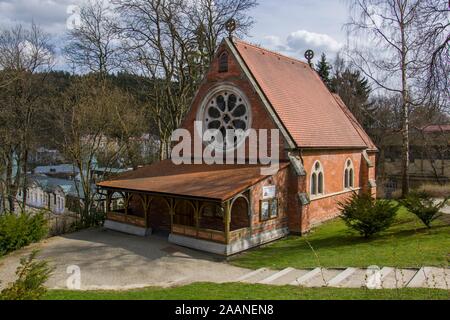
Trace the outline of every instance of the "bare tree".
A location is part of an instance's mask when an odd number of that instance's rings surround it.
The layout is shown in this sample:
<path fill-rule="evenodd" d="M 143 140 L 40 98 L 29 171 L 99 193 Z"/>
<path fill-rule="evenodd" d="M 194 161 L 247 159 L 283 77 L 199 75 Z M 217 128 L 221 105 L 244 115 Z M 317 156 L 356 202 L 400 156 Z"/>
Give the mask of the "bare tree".
<path fill-rule="evenodd" d="M 73 29 L 68 31 L 68 43 L 64 49 L 65 56 L 70 63 L 84 71 L 94 72 L 104 76 L 117 67 L 120 61 L 119 56 L 120 47 L 118 44 L 118 38 L 115 30 L 114 21 L 114 12 L 107 0 L 89 0 L 81 7 L 80 11 L 79 24 L 74 26 Z"/>
<path fill-rule="evenodd" d="M 172 0 L 115 0 L 116 8 L 120 14 L 122 22 L 119 29 L 124 43 L 124 50 L 127 54 L 128 70 L 135 73 L 146 77 L 150 88 L 148 109 L 152 118 L 158 129 L 161 141 L 160 159 L 168 157 L 170 152 L 170 138 L 172 131 L 179 127 L 189 107 L 194 95 L 218 45 L 219 37 L 225 34 L 225 21 L 232 17 L 240 19 L 240 30 L 245 31 L 252 23 L 251 19 L 247 16 L 248 10 L 255 5 L 255 1 L 246 0 L 218 1 L 198 0 L 194 1 Z"/>
<path fill-rule="evenodd" d="M 33 133 L 37 120 L 36 116 L 41 109 L 45 107 L 40 99 L 40 89 L 48 71 L 53 67 L 53 49 L 48 35 L 42 32 L 40 28 L 33 24 L 29 30 L 19 25 L 10 29 L 0 30 L 0 72 L 2 80 L 2 88 L 0 96 L 0 159 L 3 169 L 0 173 L 1 186 L 3 197 L 8 199 L 8 209 L 4 204 L 3 208 L 14 212 L 16 199 L 19 188 L 23 188 L 23 199 L 26 199 L 26 177 L 29 152 L 35 137 Z"/>
<path fill-rule="evenodd" d="M 113 87 L 105 81 L 98 81 L 97 77 L 90 76 L 80 78 L 72 84 L 70 88 L 64 93 L 61 106 L 56 106 L 58 111 L 54 115 L 54 121 L 61 133 L 63 138 L 60 147 L 78 170 L 80 179 L 77 188 L 79 198 L 84 200 L 78 209 L 85 227 L 96 224 L 96 203 L 98 195 L 94 184 L 94 174 L 97 158 L 101 157 L 103 165 L 106 169 L 116 167 L 127 150 L 129 137 L 133 136 L 133 128 L 137 128 L 139 116 L 133 114 L 133 101 L 127 93 Z M 103 181 L 104 175 L 97 178 Z M 103 175 L 111 173 L 106 170 Z"/>
<path fill-rule="evenodd" d="M 401 130 L 403 142 L 402 153 L 402 192 L 405 196 L 409 191 L 410 140 L 409 142 L 410 126 L 409 119 L 411 106 L 417 103 L 411 93 L 411 89 L 416 76 L 417 66 L 416 56 L 418 47 L 415 26 L 419 13 L 419 0 L 351 0 L 352 12 L 350 20 L 347 26 L 350 36 L 357 40 L 351 43 L 352 49 L 351 57 L 354 64 L 379 87 L 389 92 L 396 93 L 401 96 L 402 114 L 402 126 Z M 361 39 L 365 40 L 363 44 Z"/>
<path fill-rule="evenodd" d="M 450 72 L 449 53 L 448 48 L 450 44 L 450 20 L 448 16 L 450 12 L 448 1 L 444 0 L 420 0 L 418 8 L 419 13 L 418 18 L 415 22 L 415 29 L 417 33 L 418 50 L 416 57 L 419 62 L 417 65 L 417 72 L 422 76 L 417 79 L 420 93 L 424 97 L 429 100 L 428 104 L 433 105 L 439 105 L 442 112 L 450 113 L 450 93 L 448 89 L 450 85 Z"/>
<path fill-rule="evenodd" d="M 257 6 L 257 0 L 199 0 L 193 1 L 193 5 L 188 8 L 189 12 L 189 16 L 194 26 L 197 37 L 198 48 L 203 66 L 207 69 L 213 58 L 218 45 L 223 37 L 228 35 L 225 27 L 226 23 L 229 19 L 233 19 L 237 21 L 237 28 L 235 32 L 237 36 L 242 36 L 246 35 L 254 23 L 253 18 L 248 14 L 250 10 Z"/>
<path fill-rule="evenodd" d="M 129 70 L 147 77 L 151 89 L 149 93 L 151 102 L 149 106 L 154 121 L 157 125 L 161 140 L 161 158 L 168 157 L 169 136 L 173 130 L 179 126 L 186 112 L 199 80 L 200 74 L 197 69 L 199 65 L 195 59 L 196 51 L 194 35 L 191 31 L 191 25 L 185 13 L 187 9 L 187 2 L 180 0 L 124 0 L 117 1 L 118 9 L 122 14 L 123 22 L 120 29 L 128 55 Z"/>

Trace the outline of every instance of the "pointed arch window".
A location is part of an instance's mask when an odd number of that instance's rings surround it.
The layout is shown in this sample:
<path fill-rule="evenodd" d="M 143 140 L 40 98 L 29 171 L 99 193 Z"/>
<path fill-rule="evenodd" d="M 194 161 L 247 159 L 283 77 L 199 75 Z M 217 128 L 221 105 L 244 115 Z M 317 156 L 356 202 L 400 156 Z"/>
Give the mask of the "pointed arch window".
<path fill-rule="evenodd" d="M 346 189 L 350 189 L 354 187 L 354 167 L 353 163 L 349 158 L 346 162 L 345 166 L 344 175 L 344 188 Z"/>
<path fill-rule="evenodd" d="M 223 73 L 228 72 L 228 54 L 225 50 L 219 57 L 219 73 Z"/>
<path fill-rule="evenodd" d="M 319 196 L 324 194 L 324 174 L 323 167 L 319 161 L 316 161 L 313 167 L 311 177 L 311 184 L 310 182 L 311 188 L 311 196 Z"/>

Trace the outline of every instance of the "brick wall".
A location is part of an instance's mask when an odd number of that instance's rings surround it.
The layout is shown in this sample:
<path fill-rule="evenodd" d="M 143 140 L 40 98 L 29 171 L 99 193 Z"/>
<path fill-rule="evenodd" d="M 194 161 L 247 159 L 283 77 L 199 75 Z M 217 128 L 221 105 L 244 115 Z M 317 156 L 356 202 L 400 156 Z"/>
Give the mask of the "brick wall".
<path fill-rule="evenodd" d="M 270 177 L 253 187 L 251 191 L 252 213 L 252 233 L 254 236 L 263 232 L 271 231 L 288 227 L 289 197 L 288 191 L 289 183 L 289 176 L 290 168 L 288 167 L 280 171 L 272 177 Z M 261 221 L 260 214 L 260 202 L 263 198 L 263 188 L 266 186 L 271 186 L 275 185 L 277 189 L 277 196 L 279 203 L 279 213 L 277 218 L 266 221 Z"/>
<path fill-rule="evenodd" d="M 291 176 L 289 199 L 294 209 L 290 210 L 290 215 L 289 226 L 292 233 L 303 233 L 307 232 L 315 225 L 336 217 L 339 213 L 338 203 L 346 200 L 352 195 L 353 191 L 344 189 L 344 174 L 346 163 L 348 159 L 352 160 L 354 169 L 354 184 L 355 192 L 368 191 L 369 179 L 375 180 L 375 167 L 368 167 L 361 150 L 317 150 L 313 151 L 303 151 L 302 156 L 304 167 L 307 173 L 305 177 L 301 177 Z M 319 160 L 323 168 L 324 178 L 324 194 L 319 196 L 310 198 L 311 202 L 308 206 L 300 206 L 298 203 L 298 198 L 295 192 L 304 192 L 311 196 L 311 175 L 315 162 Z M 375 154 L 370 154 L 370 159 L 375 165 Z"/>

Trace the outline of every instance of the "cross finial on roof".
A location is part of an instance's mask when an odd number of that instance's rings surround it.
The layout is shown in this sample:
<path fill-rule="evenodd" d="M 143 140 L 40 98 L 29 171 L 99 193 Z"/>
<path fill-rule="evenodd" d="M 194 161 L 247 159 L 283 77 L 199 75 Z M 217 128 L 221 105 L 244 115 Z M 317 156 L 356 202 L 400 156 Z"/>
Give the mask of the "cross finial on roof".
<path fill-rule="evenodd" d="M 314 57 L 314 51 L 310 49 L 305 52 L 305 57 L 307 60 L 310 67 L 312 67 L 312 63 L 311 62 Z"/>
<path fill-rule="evenodd" d="M 229 37 L 232 38 L 233 32 L 236 30 L 237 24 L 236 20 L 232 18 L 230 18 L 226 23 L 225 25 L 227 30 L 229 34 Z"/>

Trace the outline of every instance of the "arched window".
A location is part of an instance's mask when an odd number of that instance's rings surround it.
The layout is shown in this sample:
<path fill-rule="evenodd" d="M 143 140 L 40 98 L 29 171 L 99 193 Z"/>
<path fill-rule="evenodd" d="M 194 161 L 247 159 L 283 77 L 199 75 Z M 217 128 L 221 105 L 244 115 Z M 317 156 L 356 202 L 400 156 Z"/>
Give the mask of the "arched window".
<path fill-rule="evenodd" d="M 323 168 L 320 162 L 316 161 L 313 167 L 311 177 L 311 195 L 314 196 L 323 195 L 324 193 L 324 175 Z"/>
<path fill-rule="evenodd" d="M 228 53 L 226 52 L 224 52 L 220 55 L 219 60 L 219 73 L 223 73 L 228 72 Z"/>
<path fill-rule="evenodd" d="M 344 187 L 345 189 L 349 189 L 354 187 L 354 168 L 353 163 L 349 158 L 346 162 L 345 166 L 344 175 Z"/>
<path fill-rule="evenodd" d="M 315 173 L 313 173 L 311 179 L 311 194 L 313 195 L 317 194 L 317 174 Z"/>

